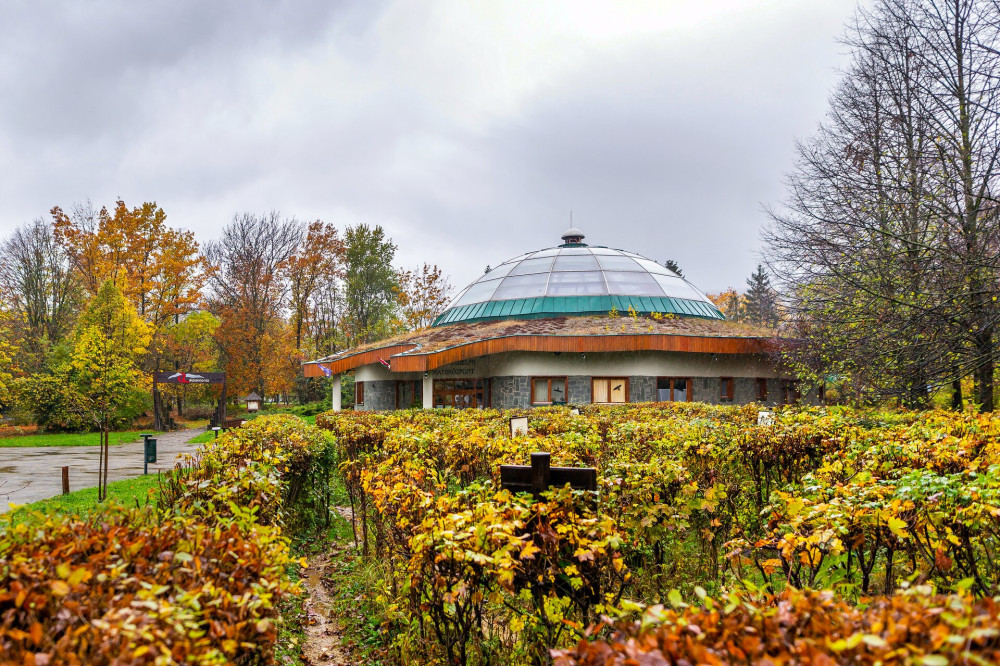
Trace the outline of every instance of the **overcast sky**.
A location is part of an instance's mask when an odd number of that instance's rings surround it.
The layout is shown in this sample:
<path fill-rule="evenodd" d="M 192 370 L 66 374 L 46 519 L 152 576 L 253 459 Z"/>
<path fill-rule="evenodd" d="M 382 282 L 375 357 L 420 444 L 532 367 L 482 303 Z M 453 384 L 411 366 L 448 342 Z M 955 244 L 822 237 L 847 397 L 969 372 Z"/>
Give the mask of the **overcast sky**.
<path fill-rule="evenodd" d="M 692 282 L 709 292 L 744 283 L 760 252 L 761 204 L 781 199 L 795 139 L 809 136 L 821 119 L 845 54 L 836 40 L 855 8 L 855 0 L 662 0 L 658 2 L 438 2 L 131 1 L 3 1 L 0 13 L 0 237 L 56 205 L 158 202 L 172 225 L 195 230 L 201 240 L 212 239 L 237 211 L 277 211 L 303 220 L 322 219 L 342 227 L 360 222 L 382 225 L 399 246 L 396 264 L 438 263 L 458 288 L 509 257 L 558 243 L 571 214 L 590 242 L 676 260 Z"/>

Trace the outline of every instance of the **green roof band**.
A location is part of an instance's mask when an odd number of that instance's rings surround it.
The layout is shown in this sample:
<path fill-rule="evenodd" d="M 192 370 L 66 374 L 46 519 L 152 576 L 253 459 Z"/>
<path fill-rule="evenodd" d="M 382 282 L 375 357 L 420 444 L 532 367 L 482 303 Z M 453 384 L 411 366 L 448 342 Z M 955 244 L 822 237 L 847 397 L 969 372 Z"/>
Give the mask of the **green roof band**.
<path fill-rule="evenodd" d="M 511 319 L 526 319 L 559 316 L 594 315 L 608 314 L 614 308 L 621 314 L 626 316 L 630 307 L 639 314 L 657 313 L 725 320 L 723 314 L 716 308 L 700 301 L 665 297 L 611 296 L 550 296 L 533 298 L 489 301 L 452 308 L 438 317 L 432 325 L 439 326 L 463 322 L 475 322 Z"/>

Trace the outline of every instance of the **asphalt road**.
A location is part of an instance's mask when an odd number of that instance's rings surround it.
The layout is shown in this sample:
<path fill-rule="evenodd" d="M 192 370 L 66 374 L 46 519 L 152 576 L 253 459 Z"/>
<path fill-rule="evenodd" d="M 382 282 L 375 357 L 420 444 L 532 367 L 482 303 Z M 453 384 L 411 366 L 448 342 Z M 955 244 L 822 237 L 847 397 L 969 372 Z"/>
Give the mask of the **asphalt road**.
<path fill-rule="evenodd" d="M 69 482 L 71 491 L 98 485 L 98 447 L 24 447 L 0 448 L 0 513 L 8 512 L 10 503 L 27 504 L 52 497 L 62 493 L 61 467 L 69 465 Z M 149 472 L 154 474 L 158 471 L 171 469 L 177 456 L 182 453 L 195 452 L 200 445 L 187 442 L 202 433 L 203 429 L 189 429 L 157 435 L 157 463 L 149 465 Z M 134 443 L 110 446 L 108 482 L 143 475 L 143 442 Z"/>

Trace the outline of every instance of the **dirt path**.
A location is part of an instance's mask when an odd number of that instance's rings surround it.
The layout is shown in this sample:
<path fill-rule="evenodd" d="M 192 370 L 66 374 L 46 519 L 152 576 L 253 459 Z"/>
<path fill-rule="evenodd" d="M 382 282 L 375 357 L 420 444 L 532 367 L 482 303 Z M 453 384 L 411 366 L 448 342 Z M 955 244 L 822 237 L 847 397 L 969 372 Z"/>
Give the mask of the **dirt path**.
<path fill-rule="evenodd" d="M 348 665 L 354 663 L 349 653 L 343 646 L 341 642 L 342 631 L 338 625 L 334 611 L 334 599 L 328 588 L 333 578 L 330 574 L 331 562 L 337 559 L 349 546 L 335 542 L 322 554 L 310 559 L 306 577 L 303 582 L 308 594 L 305 606 L 307 621 L 305 632 L 306 637 L 302 650 L 303 657 L 306 664 Z M 346 508 L 346 518 L 350 521 L 350 509 Z M 344 507 L 337 507 L 338 512 L 344 515 Z"/>

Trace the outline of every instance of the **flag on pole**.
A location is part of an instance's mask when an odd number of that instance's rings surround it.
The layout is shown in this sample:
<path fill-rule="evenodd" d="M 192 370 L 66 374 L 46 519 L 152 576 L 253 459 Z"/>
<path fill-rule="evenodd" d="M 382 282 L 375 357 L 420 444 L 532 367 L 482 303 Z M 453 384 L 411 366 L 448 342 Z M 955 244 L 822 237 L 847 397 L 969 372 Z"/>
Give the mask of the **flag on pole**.
<path fill-rule="evenodd" d="M 378 360 L 386 369 L 390 368 L 390 363 L 382 358 L 378 356 Z"/>
<path fill-rule="evenodd" d="M 326 377 L 328 377 L 332 376 L 332 372 L 330 368 L 321 364 L 318 364 L 320 369 Z"/>

